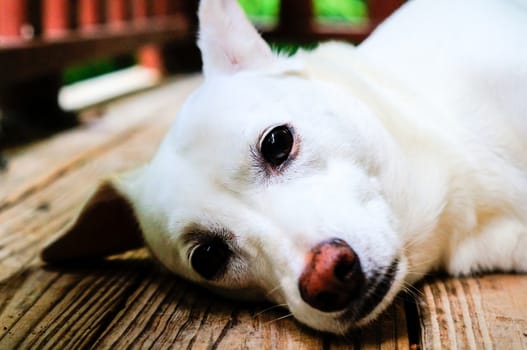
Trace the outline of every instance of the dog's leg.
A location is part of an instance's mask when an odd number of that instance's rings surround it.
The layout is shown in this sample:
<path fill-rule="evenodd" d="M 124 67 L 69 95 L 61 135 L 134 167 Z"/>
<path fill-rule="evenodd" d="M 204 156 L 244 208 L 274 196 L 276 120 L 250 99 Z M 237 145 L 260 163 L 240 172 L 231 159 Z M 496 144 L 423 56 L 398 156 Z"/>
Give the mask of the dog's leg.
<path fill-rule="evenodd" d="M 450 273 L 457 275 L 465 275 L 473 273 L 496 270 L 501 271 L 511 271 L 527 273 L 527 229 L 526 224 L 515 218 L 511 217 L 500 217 L 494 219 L 485 225 L 478 233 L 467 236 L 459 240 L 450 251 L 450 260 L 447 267 Z"/>

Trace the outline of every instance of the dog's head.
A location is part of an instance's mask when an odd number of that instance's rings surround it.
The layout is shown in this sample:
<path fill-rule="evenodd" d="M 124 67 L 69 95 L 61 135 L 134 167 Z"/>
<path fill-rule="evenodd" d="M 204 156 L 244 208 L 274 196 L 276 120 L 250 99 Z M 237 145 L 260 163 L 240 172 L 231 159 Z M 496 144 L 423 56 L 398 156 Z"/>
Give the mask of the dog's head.
<path fill-rule="evenodd" d="M 397 193 L 387 185 L 394 174 L 390 151 L 394 149 L 389 137 L 365 105 L 332 86 L 312 77 L 299 59 L 276 57 L 251 25 L 235 0 L 203 0 L 200 9 L 201 28 L 199 41 L 204 63 L 204 83 L 185 103 L 154 159 L 143 168 L 106 182 L 92 198 L 68 233 L 44 251 L 43 259 L 52 261 L 101 256 L 140 246 L 144 240 L 154 257 L 170 270 L 177 274 L 224 294 L 248 298 L 266 298 L 285 306 L 302 322 L 317 329 L 340 333 L 369 322 L 387 306 L 402 287 L 408 268 L 391 199 Z"/>

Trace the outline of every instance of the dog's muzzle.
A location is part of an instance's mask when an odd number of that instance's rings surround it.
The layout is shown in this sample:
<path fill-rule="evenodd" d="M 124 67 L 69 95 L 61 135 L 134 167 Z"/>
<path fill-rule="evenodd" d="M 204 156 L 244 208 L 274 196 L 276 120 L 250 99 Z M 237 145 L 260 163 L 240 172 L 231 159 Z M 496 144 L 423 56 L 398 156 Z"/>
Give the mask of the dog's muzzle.
<path fill-rule="evenodd" d="M 315 246 L 306 256 L 306 265 L 303 272 L 300 277 L 298 286 L 302 299 L 308 304 L 314 308 L 324 312 L 331 312 L 345 309 L 353 300 L 357 298 L 365 283 L 365 277 L 358 256 L 348 244 L 342 240 L 337 238 L 333 238 L 322 242 Z"/>

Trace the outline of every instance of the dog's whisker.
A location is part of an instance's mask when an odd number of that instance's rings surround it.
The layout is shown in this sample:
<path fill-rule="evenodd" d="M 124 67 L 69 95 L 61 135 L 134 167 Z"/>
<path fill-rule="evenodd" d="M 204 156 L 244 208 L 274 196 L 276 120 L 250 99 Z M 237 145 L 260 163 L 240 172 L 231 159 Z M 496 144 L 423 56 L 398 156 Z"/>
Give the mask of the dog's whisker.
<path fill-rule="evenodd" d="M 266 293 L 266 297 L 268 297 L 279 289 L 280 289 L 281 285 L 282 284 L 279 284 Z"/>
<path fill-rule="evenodd" d="M 413 298 L 422 297 L 423 297 L 423 292 L 417 288 L 413 285 L 408 283 L 404 283 L 402 287 L 402 288 L 406 293 L 410 294 Z"/>
<path fill-rule="evenodd" d="M 273 310 L 277 308 L 280 308 L 287 307 L 287 304 L 277 304 L 260 311 L 253 316 L 253 317 L 257 317 L 261 315 L 266 312 Z"/>
<path fill-rule="evenodd" d="M 279 321 L 293 316 L 293 314 L 291 313 L 289 313 L 285 315 L 274 319 L 266 322 L 264 323 L 265 325 Z"/>
<path fill-rule="evenodd" d="M 429 240 L 430 237 L 426 235 L 415 235 L 406 242 L 404 244 L 403 249 L 407 251 L 407 250 L 411 250 L 417 248 L 415 247 L 419 245 L 425 243 Z"/>
<path fill-rule="evenodd" d="M 349 333 L 349 328 L 344 325 L 339 323 L 338 326 L 338 331 L 337 333 L 344 338 L 345 338 L 350 344 L 353 340 L 350 334 Z"/>
<path fill-rule="evenodd" d="M 426 237 L 414 237 L 414 238 L 405 243 L 403 249 L 405 251 L 410 251 L 414 249 L 415 249 L 415 247 L 426 242 Z"/>
<path fill-rule="evenodd" d="M 425 267 L 429 266 L 429 265 L 437 262 L 437 260 L 434 256 L 434 258 L 430 258 L 424 259 L 423 260 L 419 259 L 418 261 L 414 261 L 414 259 L 410 259 L 412 268 L 414 269 L 425 266 Z M 411 251 L 405 251 L 405 255 L 410 256 L 411 256 Z M 428 268 L 425 270 L 429 270 Z"/>
<path fill-rule="evenodd" d="M 415 276 L 424 277 L 432 275 L 431 273 L 428 273 L 416 271 L 408 271 L 407 270 L 406 275 L 411 275 Z"/>

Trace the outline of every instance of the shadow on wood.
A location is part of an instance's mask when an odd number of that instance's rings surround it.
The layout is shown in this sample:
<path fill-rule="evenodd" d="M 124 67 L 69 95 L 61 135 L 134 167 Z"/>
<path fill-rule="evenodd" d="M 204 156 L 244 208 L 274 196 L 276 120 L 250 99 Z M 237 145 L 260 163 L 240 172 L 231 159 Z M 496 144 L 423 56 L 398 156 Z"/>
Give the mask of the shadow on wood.
<path fill-rule="evenodd" d="M 325 347 L 338 348 L 377 348 L 382 345 L 387 348 L 407 348 L 404 313 L 400 304 L 391 307 L 381 319 L 370 327 L 345 337 L 338 337 L 313 331 L 302 326 L 292 319 L 286 310 L 263 303 L 244 304 L 211 296 L 209 291 L 190 284 L 160 269 L 140 251 L 113 260 L 64 268 L 31 267 L 0 283 L 0 292 L 4 297 L 0 305 L 0 348 L 26 348 L 45 347 L 68 348 L 124 348 L 129 346 L 140 347 L 170 348 L 175 345 L 186 348 L 286 348 L 304 349 Z"/>

